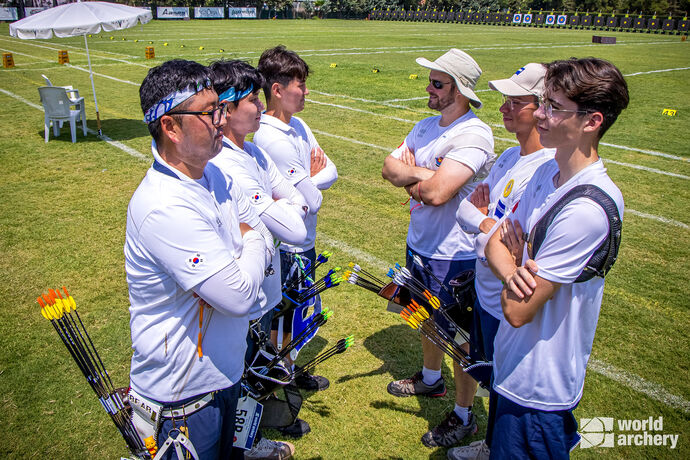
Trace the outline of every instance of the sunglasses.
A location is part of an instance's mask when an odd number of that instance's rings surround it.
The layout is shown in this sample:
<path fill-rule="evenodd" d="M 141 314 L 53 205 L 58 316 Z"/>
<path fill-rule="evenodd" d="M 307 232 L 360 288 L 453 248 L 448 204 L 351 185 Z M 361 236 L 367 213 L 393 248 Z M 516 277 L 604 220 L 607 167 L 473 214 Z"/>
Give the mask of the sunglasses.
<path fill-rule="evenodd" d="M 454 83 L 451 81 L 447 82 L 443 82 L 438 80 L 432 79 L 429 80 L 429 81 L 432 86 L 436 89 L 442 89 L 444 86 L 445 85 Z"/>

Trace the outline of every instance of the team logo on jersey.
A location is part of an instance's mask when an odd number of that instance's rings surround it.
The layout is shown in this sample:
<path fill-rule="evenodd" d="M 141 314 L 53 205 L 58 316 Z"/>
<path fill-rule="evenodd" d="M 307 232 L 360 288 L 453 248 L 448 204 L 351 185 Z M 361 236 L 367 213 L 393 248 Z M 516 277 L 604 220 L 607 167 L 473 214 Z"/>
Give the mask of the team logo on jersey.
<path fill-rule="evenodd" d="M 197 253 L 187 259 L 187 263 L 188 267 L 192 268 L 192 269 L 197 267 L 203 263 L 204 262 L 204 258 L 201 253 Z"/>
<path fill-rule="evenodd" d="M 514 184 L 514 180 L 512 179 L 510 179 L 503 191 L 503 197 L 506 198 L 509 196 L 512 190 Z"/>
<path fill-rule="evenodd" d="M 262 196 L 259 192 L 255 192 L 251 197 L 252 202 L 257 203 L 259 202 L 262 197 Z"/>
<path fill-rule="evenodd" d="M 441 164 L 443 160 L 443 157 L 436 157 L 435 160 L 436 166 L 439 167 L 440 167 Z"/>
<path fill-rule="evenodd" d="M 288 176 L 293 176 L 296 172 L 297 171 L 293 168 L 292 168 L 287 171 Z"/>

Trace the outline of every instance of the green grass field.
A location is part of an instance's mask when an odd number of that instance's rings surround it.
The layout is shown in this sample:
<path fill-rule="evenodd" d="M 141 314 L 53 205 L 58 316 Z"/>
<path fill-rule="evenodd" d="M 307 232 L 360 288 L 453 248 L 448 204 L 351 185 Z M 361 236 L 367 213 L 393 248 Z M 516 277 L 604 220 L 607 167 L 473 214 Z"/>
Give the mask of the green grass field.
<path fill-rule="evenodd" d="M 126 206 L 150 163 L 150 140 L 139 105 L 138 87 L 149 67 L 177 56 L 206 64 L 217 58 L 244 58 L 255 65 L 262 50 L 281 43 L 301 54 L 313 70 L 307 106 L 302 115 L 338 168 L 340 179 L 324 197 L 316 249 L 333 251 L 332 265 L 353 261 L 383 274 L 389 264 L 403 260 L 408 216 L 405 193 L 383 181 L 379 172 L 385 155 L 399 144 L 415 122 L 431 114 L 424 99 L 427 73 L 413 62 L 419 55 L 434 59 L 452 46 L 467 50 L 485 70 L 478 87 L 485 106 L 477 114 L 493 126 L 497 153 L 514 144 L 500 124 L 499 94 L 488 91 L 488 80 L 507 77 L 526 62 L 590 55 L 612 60 L 626 75 L 631 95 L 630 107 L 606 135 L 600 151 L 627 202 L 620 258 L 607 280 L 603 306 L 584 394 L 575 417 L 663 418 L 663 433 L 680 435 L 677 447 L 623 447 L 574 450 L 573 458 L 689 458 L 690 370 L 689 308 L 690 270 L 690 160 L 687 123 L 690 110 L 687 83 L 690 72 L 690 48 L 676 36 L 617 33 L 617 45 L 592 45 L 592 32 L 428 23 L 299 20 L 293 21 L 158 21 L 121 32 L 96 35 L 88 39 L 104 134 L 116 142 L 107 143 L 92 134 L 71 144 L 68 129 L 45 145 L 43 138 L 43 119 L 37 89 L 45 73 L 55 85 L 74 85 L 86 99 L 89 129 L 97 129 L 83 39 L 23 40 L 9 38 L 7 24 L 0 25 L 0 50 L 13 53 L 17 68 L 0 70 L 0 169 L 0 250 L 5 264 L 0 291 L 7 304 L 0 312 L 0 424 L 4 432 L 0 458 L 116 458 L 129 452 L 49 324 L 41 316 L 35 299 L 41 292 L 64 285 L 70 290 L 117 386 L 127 386 L 130 354 L 128 301 L 123 258 Z M 396 316 L 386 312 L 384 300 L 348 284 L 324 293 L 323 302 L 336 313 L 304 353 L 308 358 L 346 334 L 355 334 L 354 347 L 318 368 L 333 383 L 328 391 L 307 395 L 300 415 L 312 425 L 312 433 L 295 442 L 298 459 L 396 459 L 445 458 L 445 449 L 429 450 L 418 439 L 453 407 L 452 391 L 439 400 L 394 398 L 384 390 L 388 381 L 412 375 L 422 363 L 418 336 Z M 475 400 L 481 431 L 469 441 L 483 438 L 487 400 Z M 57 65 L 57 50 L 69 50 L 71 66 Z M 156 60 L 145 60 L 144 47 L 155 46 Z M 665 107 L 679 111 L 675 117 L 661 115 Z M 442 371 L 451 383 L 449 358 Z"/>

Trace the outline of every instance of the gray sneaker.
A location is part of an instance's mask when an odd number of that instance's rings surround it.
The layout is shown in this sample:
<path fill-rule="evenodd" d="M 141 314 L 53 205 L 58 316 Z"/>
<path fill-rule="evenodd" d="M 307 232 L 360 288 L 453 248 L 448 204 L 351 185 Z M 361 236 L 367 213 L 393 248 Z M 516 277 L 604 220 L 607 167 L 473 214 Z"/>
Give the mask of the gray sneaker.
<path fill-rule="evenodd" d="M 451 447 L 467 436 L 475 434 L 478 428 L 475 414 L 471 415 L 470 424 L 464 425 L 462 420 L 456 415 L 455 411 L 451 411 L 444 420 L 437 426 L 422 436 L 422 443 L 426 446 L 431 448 L 440 447 Z"/>
<path fill-rule="evenodd" d="M 431 385 L 428 385 L 423 382 L 422 372 L 420 371 L 410 378 L 390 382 L 387 387 L 387 391 L 394 396 L 403 397 L 418 395 L 423 395 L 431 397 L 442 397 L 446 395 L 447 391 L 442 377 L 435 383 Z"/>
<path fill-rule="evenodd" d="M 244 460 L 285 460 L 291 458 L 295 451 L 294 447 L 291 443 L 287 442 L 273 441 L 263 437 L 259 441 L 255 443 L 252 449 L 244 452 Z"/>
<path fill-rule="evenodd" d="M 480 441 L 476 441 L 466 446 L 457 447 L 450 449 L 447 453 L 447 458 L 450 460 L 489 460 L 490 454 L 490 450 L 484 439 Z"/>

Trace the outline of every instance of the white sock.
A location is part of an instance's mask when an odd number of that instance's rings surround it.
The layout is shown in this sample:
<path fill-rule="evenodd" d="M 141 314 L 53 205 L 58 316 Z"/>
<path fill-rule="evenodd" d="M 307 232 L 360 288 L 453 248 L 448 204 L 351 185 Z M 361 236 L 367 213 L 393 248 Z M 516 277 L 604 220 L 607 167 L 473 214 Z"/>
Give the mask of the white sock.
<path fill-rule="evenodd" d="M 472 412 L 471 411 L 471 407 L 465 407 L 459 406 L 456 402 L 455 406 L 454 411 L 457 416 L 463 421 L 463 425 L 467 426 L 469 424 L 471 417 Z"/>
<path fill-rule="evenodd" d="M 423 367 L 422 372 L 423 378 L 423 382 L 427 385 L 432 385 L 437 382 L 441 377 L 441 370 L 433 370 Z"/>

